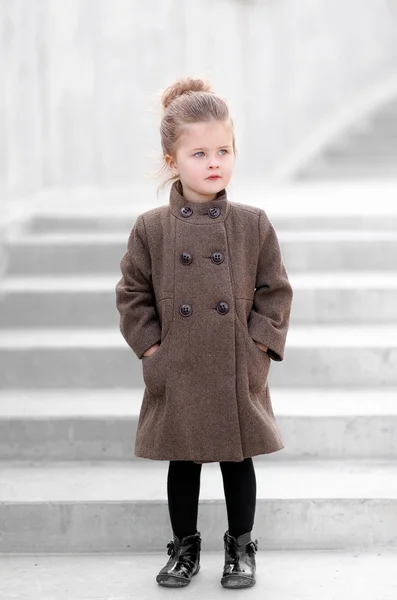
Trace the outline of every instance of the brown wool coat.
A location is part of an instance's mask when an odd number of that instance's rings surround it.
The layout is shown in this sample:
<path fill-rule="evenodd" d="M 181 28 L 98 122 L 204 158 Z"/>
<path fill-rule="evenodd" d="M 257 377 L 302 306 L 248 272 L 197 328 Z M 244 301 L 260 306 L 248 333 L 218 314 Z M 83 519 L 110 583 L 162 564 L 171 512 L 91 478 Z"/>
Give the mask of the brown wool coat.
<path fill-rule="evenodd" d="M 226 190 L 219 192 L 215 200 L 202 203 L 185 200 L 178 180 L 172 186 L 168 204 L 147 211 L 137 217 L 120 264 L 122 277 L 116 286 L 116 303 L 120 316 L 120 330 L 126 341 L 142 363 L 145 387 L 138 423 L 135 447 L 135 456 L 157 460 L 192 460 L 198 463 L 226 461 L 241 461 L 245 458 L 281 450 L 284 446 L 273 412 L 268 383 L 268 376 L 271 360 L 283 361 L 293 293 L 281 256 L 276 233 L 264 210 L 228 200 Z M 152 355 L 143 357 L 143 353 L 158 341 L 161 345 Z M 268 352 L 260 350 L 254 339 L 269 347 Z"/>

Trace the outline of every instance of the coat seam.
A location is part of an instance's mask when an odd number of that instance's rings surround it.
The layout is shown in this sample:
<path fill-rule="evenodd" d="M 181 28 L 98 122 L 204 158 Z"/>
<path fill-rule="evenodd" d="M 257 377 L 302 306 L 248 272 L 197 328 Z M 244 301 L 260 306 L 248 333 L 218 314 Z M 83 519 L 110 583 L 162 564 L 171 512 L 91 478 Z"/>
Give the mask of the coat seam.
<path fill-rule="evenodd" d="M 236 367 L 236 332 L 235 319 L 233 319 L 234 339 L 234 343 L 235 349 L 234 353 L 235 359 L 235 389 L 236 407 L 238 423 L 240 442 L 241 454 L 243 455 L 244 452 L 242 434 L 238 404 L 237 368 Z M 228 261 L 228 266 L 229 274 L 231 282 L 232 290 L 234 296 L 235 285 L 234 274 L 230 258 Z M 229 257 L 231 256 L 230 249 L 227 227 L 224 225 L 226 239 L 227 245 L 227 250 Z M 234 315 L 237 316 L 236 306 L 234 308 Z"/>
<path fill-rule="evenodd" d="M 145 221 L 145 220 L 142 214 L 142 221 L 144 230 L 146 245 L 149 251 L 150 262 L 151 272 L 152 270 L 152 259 L 150 246 L 147 233 Z"/>
<path fill-rule="evenodd" d="M 262 209 L 259 213 L 258 222 L 258 253 L 256 266 L 255 283 L 255 291 L 256 289 L 256 284 L 258 273 L 259 263 L 259 259 L 262 248 L 265 242 L 265 239 L 262 246 L 261 247 L 260 231 L 260 224 L 262 212 Z"/>
<path fill-rule="evenodd" d="M 234 204 L 230 202 L 230 205 L 233 210 L 237 211 L 237 212 L 241 210 L 242 211 L 247 212 L 251 214 L 255 214 L 258 215 L 258 210 L 257 210 L 253 210 L 240 204 L 237 206 Z M 259 209 L 260 212 L 262 210 L 260 209 Z"/>
<path fill-rule="evenodd" d="M 261 215 L 259 212 L 258 225 L 258 253 L 259 253 L 261 249 L 260 238 L 260 223 Z"/>
<path fill-rule="evenodd" d="M 168 208 L 168 205 L 165 204 L 158 207 L 156 207 L 148 211 L 142 213 L 138 216 L 142 216 L 142 218 L 149 219 L 153 217 L 153 218 L 163 211 L 163 210 Z"/>
<path fill-rule="evenodd" d="M 174 251 L 173 256 L 173 281 L 172 314 L 171 322 L 169 328 L 171 328 L 174 322 L 175 316 L 175 309 L 176 287 L 176 251 Z M 177 222 L 175 218 L 174 219 L 174 225 L 172 248 L 176 249 L 176 234 Z M 171 212 L 170 210 L 170 214 L 173 216 Z"/>

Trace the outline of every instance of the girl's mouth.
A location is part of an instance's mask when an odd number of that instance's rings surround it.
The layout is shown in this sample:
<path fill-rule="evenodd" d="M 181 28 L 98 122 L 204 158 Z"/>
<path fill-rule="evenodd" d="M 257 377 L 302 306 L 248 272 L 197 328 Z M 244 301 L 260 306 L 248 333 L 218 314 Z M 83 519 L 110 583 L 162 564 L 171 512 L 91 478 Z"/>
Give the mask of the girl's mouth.
<path fill-rule="evenodd" d="M 220 176 L 218 175 L 213 175 L 215 176 L 211 176 L 206 179 L 212 180 L 219 179 L 220 179 Z"/>

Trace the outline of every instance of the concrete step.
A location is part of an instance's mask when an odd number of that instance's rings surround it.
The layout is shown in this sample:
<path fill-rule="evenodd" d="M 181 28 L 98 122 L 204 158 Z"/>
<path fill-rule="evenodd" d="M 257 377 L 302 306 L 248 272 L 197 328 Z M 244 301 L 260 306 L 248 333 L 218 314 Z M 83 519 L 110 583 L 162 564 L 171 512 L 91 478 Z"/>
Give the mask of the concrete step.
<path fill-rule="evenodd" d="M 329 163 L 336 166 L 340 164 L 344 165 L 361 166 L 371 168 L 379 166 L 395 168 L 397 161 L 397 140 L 394 148 L 386 147 L 381 148 L 372 147 L 371 144 L 358 146 L 356 150 L 354 145 L 344 148 L 332 147 L 326 150 L 322 157 L 322 161 Z"/>
<path fill-rule="evenodd" d="M 23 326 L 27 328 L 48 327 L 119 327 L 119 314 L 116 307 L 115 287 L 117 278 L 113 276 L 80 276 L 58 277 L 43 276 L 33 277 L 8 277 L 0 283 L 0 327 L 8 329 Z M 397 271 L 352 271 L 340 272 L 332 272 L 290 273 L 289 278 L 294 290 L 294 301 L 291 313 L 291 319 L 295 324 L 306 323 L 344 323 L 349 324 L 388 323 L 397 322 Z M 382 311 L 378 311 L 378 306 L 382 306 Z"/>
<path fill-rule="evenodd" d="M 397 159 L 397 135 L 391 134 L 392 135 L 381 137 L 372 136 L 369 138 L 362 135 L 358 135 L 352 136 L 346 139 L 337 139 L 326 151 L 325 156 L 339 156 L 346 152 L 346 156 L 356 155 L 354 156 L 365 158 L 373 156 L 383 156 L 387 157 L 395 156 Z"/>
<path fill-rule="evenodd" d="M 141 460 L 130 462 L 99 463 L 85 462 L 51 463 L 0 463 L 0 532 L 3 552 L 78 552 L 161 551 L 170 532 L 166 485 L 168 462 Z M 269 460 L 255 461 L 257 488 L 255 531 L 264 548 L 273 549 L 370 547 L 374 545 L 397 546 L 397 469 L 395 461 L 289 461 L 275 463 Z M 209 550 L 217 548 L 227 525 L 222 477 L 218 463 L 203 465 L 201 480 L 199 526 Z"/>
<path fill-rule="evenodd" d="M 367 130 L 358 133 L 352 136 L 352 141 L 370 146 L 372 144 L 376 147 L 392 145 L 397 144 L 397 126 L 384 123 L 382 126 L 371 123 Z"/>
<path fill-rule="evenodd" d="M 361 119 L 359 123 L 353 126 L 344 134 L 331 141 L 309 165 L 301 170 L 297 176 L 297 180 L 320 180 L 324 182 L 333 179 L 347 180 L 354 179 L 397 178 L 397 122 L 396 103 L 390 106 L 381 108 L 366 119 Z"/>
<path fill-rule="evenodd" d="M 397 207 L 395 201 L 397 182 L 385 181 L 364 182 L 360 180 L 339 183 L 333 180 L 332 185 L 313 182 L 271 185 L 263 179 L 257 181 L 234 179 L 228 190 L 229 200 L 253 205 L 265 209 L 278 231 L 284 229 L 335 229 L 376 229 L 397 230 Z M 145 190 L 134 188 L 105 190 L 101 188 L 60 190 L 42 190 L 35 200 L 31 197 L 20 204 L 19 212 L 27 217 L 25 224 L 26 231 L 31 233 L 58 232 L 122 232 L 127 236 L 138 213 L 169 203 L 167 190 L 157 200 L 155 186 L 146 186 Z M 377 202 L 372 202 L 375 194 Z M 136 198 L 142 199 L 137 203 Z"/>
<path fill-rule="evenodd" d="M 397 119 L 395 114 L 383 114 L 379 113 L 378 115 L 374 115 L 371 121 L 371 129 L 386 133 L 392 131 L 397 133 Z"/>
<path fill-rule="evenodd" d="M 0 596 L 6 599 L 31 600 L 67 600 L 83 598 L 93 600 L 160 600 L 168 596 L 167 590 L 156 583 L 155 578 L 168 559 L 165 546 L 167 538 L 162 552 L 146 554 L 141 553 L 57 555 L 0 555 L 3 571 L 0 581 Z M 397 550 L 393 548 L 372 547 L 368 549 L 271 551 L 261 544 L 256 555 L 256 584 L 248 592 L 250 600 L 261 600 L 265 597 L 271 600 L 332 600 L 344 598 L 348 589 L 349 600 L 394 600 L 396 588 L 395 564 L 397 557 Z M 200 571 L 183 593 L 183 598 L 195 600 L 224 598 L 225 591 L 220 584 L 224 561 L 223 540 L 218 540 L 216 551 L 208 551 L 205 537 L 201 545 Z"/>
<path fill-rule="evenodd" d="M 49 232 L 87 232 L 91 233 L 114 232 L 121 232 L 127 237 L 138 215 L 132 208 L 130 213 L 107 215 L 109 214 L 88 215 L 76 213 L 72 214 L 49 214 L 35 215 L 29 223 L 26 231 L 30 234 L 43 234 Z M 343 230 L 347 229 L 386 230 L 397 230 L 397 216 L 393 213 L 386 216 L 381 214 L 361 215 L 342 214 L 322 216 L 324 215 L 308 214 L 303 216 L 299 214 L 277 214 L 269 210 L 269 217 L 278 233 L 284 230 L 309 230 L 324 229 Z"/>
<path fill-rule="evenodd" d="M 366 271 L 362 270 L 350 271 L 294 272 L 288 274 L 294 293 L 294 297 L 291 312 L 291 323 L 299 325 L 303 323 L 311 324 L 342 324 L 351 325 L 383 323 L 392 323 L 396 321 L 397 313 L 397 269 L 393 271 Z"/>
<path fill-rule="evenodd" d="M 383 105 L 379 109 L 373 116 L 373 120 L 381 121 L 391 119 L 397 121 L 397 101 L 394 99 L 387 102 Z"/>
<path fill-rule="evenodd" d="M 380 135 L 377 131 L 373 130 L 374 131 L 359 132 L 355 134 L 339 138 L 332 143 L 327 150 L 327 152 L 340 151 L 345 150 L 349 153 L 356 153 L 357 155 L 366 156 L 375 153 L 389 154 L 397 152 L 397 131 L 391 131 L 385 132 Z"/>
<path fill-rule="evenodd" d="M 53 215 L 49 214 L 35 215 L 29 223 L 28 230 L 30 234 L 41 234 L 49 232 L 95 232 L 99 233 L 112 231 L 125 233 L 123 235 L 128 235 L 135 221 L 137 213 L 132 211 L 131 213 L 123 214 L 118 214 L 111 216 L 106 214 L 93 215 L 77 214 L 71 215 L 57 214 Z"/>
<path fill-rule="evenodd" d="M 117 277 L 120 272 L 120 259 L 126 249 L 127 237 L 122 233 L 59 233 L 54 234 L 26 235 L 8 240 L 8 275 L 45 275 L 88 274 L 93 275 L 109 273 Z M 397 231 L 355 230 L 346 230 L 338 231 L 325 229 L 302 231 L 280 231 L 278 236 L 286 268 L 289 272 L 300 271 L 367 270 L 394 270 L 397 263 Z"/>
<path fill-rule="evenodd" d="M 122 388 L 143 387 L 141 364 L 116 328 L 104 329 L 36 329 L 0 330 L 0 388 L 8 389 L 51 388 Z M 373 388 L 397 386 L 397 326 L 393 324 L 382 324 L 373 326 L 323 325 L 290 326 L 284 361 L 278 363 L 272 362 L 269 378 L 271 384 L 286 387 L 368 387 Z"/>
<path fill-rule="evenodd" d="M 121 256 L 125 252 L 127 244 L 127 238 L 125 234 L 120 232 L 92 233 L 87 232 L 71 233 L 58 232 L 46 234 L 26 235 L 8 241 L 8 264 L 7 273 L 14 275 L 50 274 L 55 275 L 80 274 L 96 274 L 110 273 L 118 276 Z"/>
<path fill-rule="evenodd" d="M 93 276 L 74 276 L 54 277 L 48 276 L 26 277 L 9 277 L 0 282 L 0 327 L 7 329 L 24 326 L 28 328 L 49 327 L 82 327 L 86 328 L 105 327 L 118 327 L 120 315 L 117 311 L 115 289 L 117 281 L 117 276 Z"/>
<path fill-rule="evenodd" d="M 317 160 L 295 174 L 294 177 L 297 181 L 307 182 L 309 180 L 315 180 L 325 186 L 330 182 L 335 181 L 343 182 L 360 180 L 372 182 L 375 180 L 382 182 L 389 179 L 394 187 L 397 177 L 397 166 L 371 165 L 365 167 L 361 165 L 338 164 L 337 166 L 327 162 L 317 162 Z"/>
<path fill-rule="evenodd" d="M 0 460 L 135 460 L 134 449 L 136 428 L 143 395 L 143 388 L 128 390 L 74 390 L 72 395 L 69 391 L 56 390 L 4 390 L 0 392 Z M 291 389 L 274 387 L 271 392 L 273 409 L 284 440 L 284 449 L 272 455 L 274 461 L 298 458 L 397 458 L 397 389 L 333 389 L 325 388 Z M 256 460 L 267 457 L 263 455 Z"/>

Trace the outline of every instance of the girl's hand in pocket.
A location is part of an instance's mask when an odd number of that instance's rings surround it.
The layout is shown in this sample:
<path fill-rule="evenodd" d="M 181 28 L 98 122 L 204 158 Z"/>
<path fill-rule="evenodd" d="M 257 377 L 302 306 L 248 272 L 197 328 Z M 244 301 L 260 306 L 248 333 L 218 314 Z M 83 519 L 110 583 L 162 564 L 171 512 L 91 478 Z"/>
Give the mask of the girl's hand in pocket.
<path fill-rule="evenodd" d="M 157 343 L 144 352 L 143 356 L 150 356 L 155 353 L 160 344 Z"/>
<path fill-rule="evenodd" d="M 265 352 L 267 352 L 268 348 L 268 347 L 262 344 L 261 343 L 254 340 L 256 344 L 259 348 Z"/>

